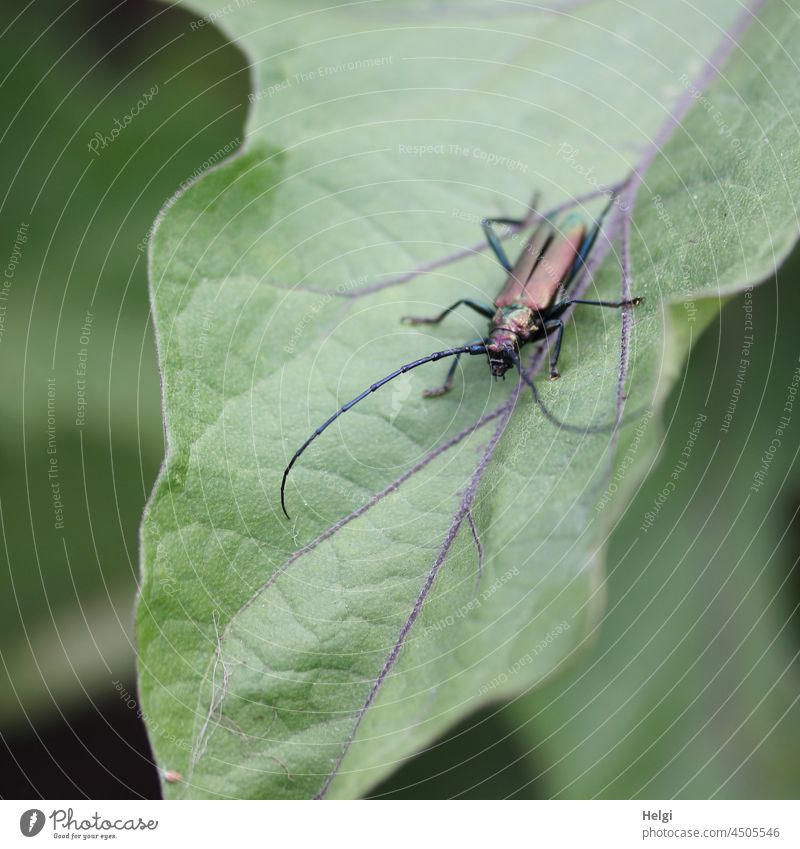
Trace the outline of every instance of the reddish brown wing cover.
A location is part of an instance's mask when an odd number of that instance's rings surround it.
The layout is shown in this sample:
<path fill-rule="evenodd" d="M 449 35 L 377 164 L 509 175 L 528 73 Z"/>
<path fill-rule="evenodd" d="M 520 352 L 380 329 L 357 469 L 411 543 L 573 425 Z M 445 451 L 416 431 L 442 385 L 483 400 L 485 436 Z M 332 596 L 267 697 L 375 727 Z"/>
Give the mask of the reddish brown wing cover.
<path fill-rule="evenodd" d="M 497 307 L 507 306 L 513 303 L 521 303 L 535 310 L 543 310 L 549 305 L 573 264 L 585 237 L 586 229 L 584 223 L 568 221 L 566 227 L 554 234 L 552 225 L 543 223 L 534 233 L 522 252 L 496 302 Z"/>

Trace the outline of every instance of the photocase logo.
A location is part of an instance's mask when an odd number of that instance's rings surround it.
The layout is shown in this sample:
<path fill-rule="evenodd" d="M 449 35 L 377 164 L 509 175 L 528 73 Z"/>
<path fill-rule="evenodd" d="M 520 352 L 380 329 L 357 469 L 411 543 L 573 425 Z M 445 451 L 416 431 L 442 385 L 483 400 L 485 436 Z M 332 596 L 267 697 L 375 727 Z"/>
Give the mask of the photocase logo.
<path fill-rule="evenodd" d="M 394 424 L 404 405 L 411 395 L 413 383 L 410 374 L 401 374 L 394 382 L 392 386 L 391 401 L 391 407 L 389 419 L 390 424 Z M 427 414 L 428 410 L 426 405 L 422 405 L 421 410 L 422 414 Z"/>
<path fill-rule="evenodd" d="M 159 821 L 154 819 L 144 820 L 140 817 L 126 819 L 120 818 L 112 820 L 105 818 L 97 811 L 81 819 L 76 819 L 74 811 L 72 807 L 65 809 L 54 809 L 46 818 L 44 812 L 36 808 L 25 811 L 20 818 L 20 831 L 24 836 L 33 837 L 41 832 L 47 819 L 51 819 L 54 837 L 59 838 L 85 839 L 98 837 L 98 832 L 103 839 L 117 836 L 108 832 L 153 831 L 157 829 Z M 89 832 L 82 836 L 80 832 Z"/>
<path fill-rule="evenodd" d="M 407 400 L 411 392 L 412 383 L 410 375 L 403 373 L 394 383 L 391 398 L 391 404 L 390 423 L 393 425 L 405 402 Z"/>
<path fill-rule="evenodd" d="M 45 815 L 40 809 L 31 809 L 26 811 L 21 815 L 20 822 L 20 829 L 23 835 L 30 837 L 36 836 L 43 829 L 45 822 Z"/>

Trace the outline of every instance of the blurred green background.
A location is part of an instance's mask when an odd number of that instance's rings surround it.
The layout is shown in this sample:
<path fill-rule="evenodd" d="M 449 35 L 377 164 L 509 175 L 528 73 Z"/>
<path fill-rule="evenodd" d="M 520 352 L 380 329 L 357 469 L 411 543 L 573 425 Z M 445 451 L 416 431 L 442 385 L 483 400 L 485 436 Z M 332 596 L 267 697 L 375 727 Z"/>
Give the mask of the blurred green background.
<path fill-rule="evenodd" d="M 15 260 L 1 337 L 0 515 L 6 566 L 0 579 L 0 733 L 0 793 L 3 797 L 156 796 L 159 789 L 135 703 L 132 613 L 137 574 L 138 524 L 163 451 L 158 376 L 148 308 L 145 252 L 148 230 L 160 207 L 182 184 L 241 144 L 249 88 L 245 58 L 211 26 L 198 27 L 189 11 L 150 2 L 17 4 L 1 37 L 2 92 L 7 115 L 0 138 L 2 264 Z M 612 538 L 608 555 L 607 612 L 584 656 L 541 690 L 478 713 L 401 769 L 373 795 L 401 797 L 796 797 L 800 791 L 797 582 L 800 424 L 789 425 L 758 493 L 748 490 L 774 435 L 800 351 L 791 319 L 800 308 L 799 255 L 751 295 L 757 340 L 729 433 L 719 429 L 736 381 L 744 330 L 743 295 L 729 301 L 698 341 L 667 407 L 668 437 L 654 471 L 633 499 Z M 707 417 L 693 447 L 694 457 L 650 529 L 638 530 L 685 448 L 688 432 L 700 412 Z M 54 491 L 63 505 L 63 528 L 54 509 Z M 158 87 L 141 109 L 136 103 Z M 82 397 L 86 416 L 77 424 Z"/>
<path fill-rule="evenodd" d="M 0 152 L 4 191 L 1 255 L 11 257 L 19 224 L 28 224 L 8 299 L 2 351 L 2 476 L 0 493 L 5 559 L 0 596 L 0 675 L 0 728 L 32 786 L 2 769 L 3 792 L 27 796 L 42 792 L 70 796 L 159 792 L 151 767 L 134 754 L 148 752 L 135 710 L 124 706 L 118 686 L 135 693 L 132 613 L 138 566 L 138 525 L 161 460 L 163 447 L 158 373 L 148 307 L 146 238 L 161 205 L 208 160 L 238 146 L 249 91 L 243 57 L 212 27 L 191 28 L 195 15 L 156 2 L 80 3 L 33 2 L 9 17 L 0 52 L 5 116 Z M 49 471 L 48 380 L 54 381 L 53 429 L 64 527 L 56 528 Z M 97 132 L 113 140 L 93 152 L 88 145 Z M 79 390 L 85 391 L 85 423 L 77 426 Z M 158 90 L 139 111 L 137 104 L 156 85 Z M 134 763 L 141 786 L 126 774 Z M 76 373 L 85 361 L 85 387 Z M 88 339 L 82 330 L 91 317 Z"/>

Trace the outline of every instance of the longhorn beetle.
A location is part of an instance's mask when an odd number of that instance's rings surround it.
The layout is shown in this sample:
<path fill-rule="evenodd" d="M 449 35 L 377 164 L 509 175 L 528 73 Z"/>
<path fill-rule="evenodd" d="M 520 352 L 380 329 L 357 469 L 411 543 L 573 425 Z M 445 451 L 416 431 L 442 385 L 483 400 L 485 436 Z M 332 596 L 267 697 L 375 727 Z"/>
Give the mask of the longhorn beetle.
<path fill-rule="evenodd" d="M 433 325 L 439 323 L 459 306 L 467 306 L 489 319 L 489 335 L 469 344 L 436 352 L 406 364 L 372 385 L 343 406 L 314 431 L 294 454 L 283 473 L 280 492 L 282 511 L 290 519 L 285 504 L 285 487 L 291 468 L 312 442 L 340 416 L 366 397 L 397 377 L 419 366 L 448 357 L 454 357 L 442 386 L 423 391 L 426 398 L 442 395 L 451 390 L 458 361 L 462 354 L 487 355 L 491 374 L 498 379 L 514 366 L 532 391 L 534 399 L 548 420 L 562 428 L 581 433 L 603 430 L 589 426 L 581 428 L 562 422 L 550 413 L 541 400 L 535 384 L 522 367 L 519 350 L 528 343 L 546 340 L 548 344 L 551 380 L 560 377 L 557 367 L 564 331 L 563 315 L 572 304 L 614 308 L 637 306 L 643 298 L 619 301 L 586 300 L 568 297 L 569 288 L 583 267 L 600 231 L 604 218 L 615 201 L 614 193 L 590 232 L 578 215 L 572 212 L 557 229 L 547 217 L 543 217 L 523 249 L 515 265 L 511 265 L 493 225 L 523 228 L 531 219 L 489 218 L 482 220 L 482 227 L 493 253 L 509 275 L 493 306 L 466 298 L 461 299 L 433 317 L 404 317 L 402 321 L 414 325 Z M 531 210 L 537 205 L 534 198 Z M 555 337 L 551 346 L 550 335 Z"/>

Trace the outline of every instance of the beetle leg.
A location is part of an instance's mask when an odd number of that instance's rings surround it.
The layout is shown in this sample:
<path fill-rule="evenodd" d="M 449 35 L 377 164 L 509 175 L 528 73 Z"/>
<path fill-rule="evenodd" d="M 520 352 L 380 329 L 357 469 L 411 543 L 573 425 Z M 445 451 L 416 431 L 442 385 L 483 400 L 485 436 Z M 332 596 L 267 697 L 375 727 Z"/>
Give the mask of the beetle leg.
<path fill-rule="evenodd" d="M 422 397 L 437 397 L 445 394 L 452 389 L 456 370 L 460 356 L 454 358 L 448 370 L 444 383 L 440 386 L 423 390 Z"/>
<path fill-rule="evenodd" d="M 554 319 L 546 322 L 543 329 L 545 333 L 545 337 L 548 347 L 550 363 L 550 379 L 553 380 L 560 378 L 560 374 L 557 368 L 557 362 L 559 358 L 563 339 L 564 327 L 563 321 L 559 319 Z M 549 336 L 554 330 L 557 334 L 554 346 L 550 349 Z"/>
<path fill-rule="evenodd" d="M 621 308 L 625 307 L 636 306 L 642 303 L 644 299 L 643 297 L 637 297 L 629 300 L 617 301 L 589 300 L 583 299 L 569 299 L 563 300 L 554 305 L 549 312 L 550 315 L 559 316 L 571 305 L 575 304 L 582 305 L 590 305 L 611 308 Z"/>
<path fill-rule="evenodd" d="M 488 243 L 502 267 L 510 274 L 512 266 L 498 237 L 492 227 L 493 223 L 513 223 L 518 225 L 521 222 L 512 222 L 501 219 L 489 219 L 487 218 L 482 220 L 481 225 L 487 239 Z"/>
<path fill-rule="evenodd" d="M 482 228 L 486 236 L 488 243 L 502 267 L 510 274 L 512 270 L 512 266 L 497 234 L 493 229 L 493 224 L 501 224 L 514 227 L 523 227 L 528 223 L 528 219 L 490 218 L 484 218 L 481 223 Z"/>
<path fill-rule="evenodd" d="M 520 229 L 529 226 L 534 220 L 540 197 L 538 190 L 534 195 L 529 206 L 529 213 L 523 218 L 508 218 L 504 217 L 494 218 L 485 218 L 480 222 L 489 245 L 500 263 L 507 272 L 511 274 L 512 266 L 498 236 L 493 229 L 493 224 L 499 224 Z"/>
<path fill-rule="evenodd" d="M 583 242 L 570 271 L 565 279 L 563 285 L 564 289 L 568 289 L 575 278 L 584 267 L 588 255 L 597 239 L 602 227 L 604 220 L 617 198 L 617 193 L 615 191 L 610 194 L 610 199 L 598 218 L 589 234 L 587 234 Z"/>
<path fill-rule="evenodd" d="M 427 389 L 422 392 L 423 397 L 438 397 L 445 394 L 451 390 L 453 386 L 455 374 L 460 356 L 460 354 L 455 356 L 449 368 L 444 383 L 440 386 Z M 485 344 L 487 340 L 482 338 L 474 340 L 476 341 L 470 344 L 480 343 Z"/>
<path fill-rule="evenodd" d="M 494 307 L 474 301 L 470 299 L 461 299 L 453 304 L 438 315 L 433 317 L 419 317 L 405 316 L 401 318 L 401 322 L 413 325 L 432 324 L 438 324 L 450 313 L 462 304 L 467 306 L 489 319 L 493 318 L 496 311 Z"/>

